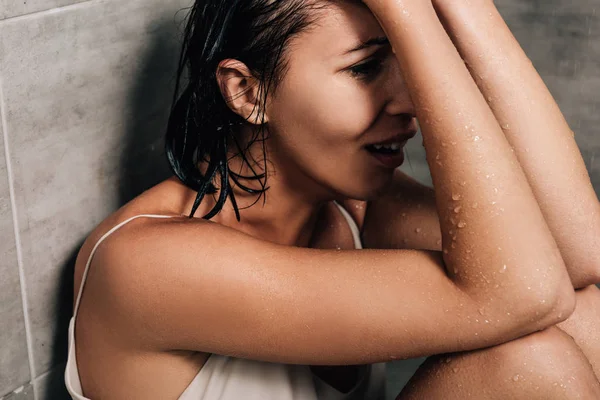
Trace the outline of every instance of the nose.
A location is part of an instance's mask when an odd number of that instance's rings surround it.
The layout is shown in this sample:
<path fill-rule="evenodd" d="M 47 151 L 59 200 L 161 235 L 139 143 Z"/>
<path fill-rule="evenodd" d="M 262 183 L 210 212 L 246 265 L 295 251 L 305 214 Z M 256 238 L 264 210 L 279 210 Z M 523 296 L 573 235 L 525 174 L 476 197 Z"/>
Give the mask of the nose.
<path fill-rule="evenodd" d="M 416 116 L 416 111 L 407 85 L 397 59 L 393 58 L 390 62 L 389 75 L 385 81 L 385 92 L 387 101 L 385 108 L 386 113 L 391 116 L 396 116 L 401 115 L 406 118 L 411 119 Z"/>

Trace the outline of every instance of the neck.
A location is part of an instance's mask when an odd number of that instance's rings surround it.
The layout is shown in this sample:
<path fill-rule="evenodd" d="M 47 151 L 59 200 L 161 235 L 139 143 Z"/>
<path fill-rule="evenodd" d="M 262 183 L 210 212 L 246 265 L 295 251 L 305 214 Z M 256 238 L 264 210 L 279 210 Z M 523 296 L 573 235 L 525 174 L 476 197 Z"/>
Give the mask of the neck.
<path fill-rule="evenodd" d="M 326 191 L 313 180 L 287 161 L 268 156 L 269 166 L 267 170 L 266 191 L 261 197 L 247 192 L 230 180 L 240 215 L 241 221 L 237 221 L 233 205 L 228 197 L 219 215 L 211 219 L 215 222 L 230 227 L 266 241 L 291 246 L 308 247 L 321 211 L 324 205 L 334 199 L 335 195 Z M 254 176 L 252 169 L 258 174 L 266 173 L 262 165 L 253 165 L 251 170 L 239 157 L 230 158 L 230 169 L 242 176 Z M 208 213 L 215 205 L 218 196 L 206 195 L 195 216 L 200 218 Z M 255 190 L 262 189 L 260 181 L 240 180 L 241 184 Z M 247 160 L 262 160 L 262 148 L 259 154 L 249 154 Z M 190 210 L 196 193 L 190 193 L 187 210 Z M 265 183 L 264 177 L 261 181 Z"/>

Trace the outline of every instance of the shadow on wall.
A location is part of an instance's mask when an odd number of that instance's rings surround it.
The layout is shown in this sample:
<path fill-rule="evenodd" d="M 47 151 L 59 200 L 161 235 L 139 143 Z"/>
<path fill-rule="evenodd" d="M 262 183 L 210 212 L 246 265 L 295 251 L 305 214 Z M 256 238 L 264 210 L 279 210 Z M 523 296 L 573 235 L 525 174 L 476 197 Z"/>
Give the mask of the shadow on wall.
<path fill-rule="evenodd" d="M 128 103 L 130 107 L 126 118 L 128 125 L 121 155 L 119 175 L 119 204 L 123 205 L 146 190 L 172 175 L 164 151 L 164 137 L 167 125 L 175 82 L 176 68 L 180 51 L 180 30 L 172 18 L 168 18 L 156 27 L 153 43 L 140 63 L 141 68 L 129 93 Z M 178 18 L 185 15 L 183 11 L 177 14 Z"/>
<path fill-rule="evenodd" d="M 149 25 L 150 41 L 138 63 L 139 67 L 131 82 L 124 119 L 126 123 L 124 139 L 121 147 L 116 176 L 118 182 L 113 185 L 117 190 L 116 196 L 119 207 L 171 175 L 164 151 L 164 137 L 174 89 L 176 67 L 179 56 L 182 27 L 179 22 L 186 16 L 186 10 L 182 10 L 174 17 L 172 13 L 167 13 L 162 20 Z M 57 328 L 53 343 L 52 366 L 58 366 L 58 371 L 50 376 L 42 389 L 42 398 L 55 400 L 70 399 L 63 382 L 63 375 L 68 347 L 68 329 L 73 303 L 73 277 L 76 258 L 83 241 L 74 250 L 63 268 L 60 282 L 57 288 L 57 303 L 56 312 Z M 116 76 L 115 79 L 122 79 L 127 83 L 128 76 Z"/>

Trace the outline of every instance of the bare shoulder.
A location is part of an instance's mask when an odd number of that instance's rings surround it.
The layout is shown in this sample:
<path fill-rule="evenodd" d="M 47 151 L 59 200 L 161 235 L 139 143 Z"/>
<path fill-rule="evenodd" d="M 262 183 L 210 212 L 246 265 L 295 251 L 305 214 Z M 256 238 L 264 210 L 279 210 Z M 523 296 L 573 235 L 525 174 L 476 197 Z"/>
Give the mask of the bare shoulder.
<path fill-rule="evenodd" d="M 133 227 L 157 222 L 160 220 L 154 220 L 150 218 L 137 218 L 129 222 L 130 219 L 144 215 L 163 216 L 178 217 L 178 213 L 173 211 L 172 204 L 168 201 L 155 200 L 165 198 L 160 194 L 166 191 L 177 190 L 180 186 L 173 179 L 169 179 L 158 184 L 147 191 L 141 194 L 108 216 L 95 227 L 86 238 L 79 251 L 76 262 L 74 274 L 74 305 L 80 287 L 86 265 L 94 248 L 101 240 L 106 235 L 112 230 L 127 222 L 127 224 L 118 230 L 127 230 Z M 101 253 L 103 246 L 101 244 L 96 251 Z"/>

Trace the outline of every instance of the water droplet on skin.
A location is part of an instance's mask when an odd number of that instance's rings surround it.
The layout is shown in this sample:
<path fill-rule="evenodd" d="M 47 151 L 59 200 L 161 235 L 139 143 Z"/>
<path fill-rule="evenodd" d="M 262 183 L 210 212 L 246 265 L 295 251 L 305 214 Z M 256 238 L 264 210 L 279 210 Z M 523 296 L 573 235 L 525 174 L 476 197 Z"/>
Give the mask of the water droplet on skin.
<path fill-rule="evenodd" d="M 451 142 L 452 146 L 454 146 L 458 143 L 454 141 L 453 141 Z"/>
<path fill-rule="evenodd" d="M 476 142 L 480 141 L 481 139 L 481 137 L 479 136 L 475 136 L 473 140 Z"/>
<path fill-rule="evenodd" d="M 442 142 L 441 145 L 443 148 L 447 147 L 447 144 L 444 142 Z"/>
<path fill-rule="evenodd" d="M 454 194 L 453 193 L 452 198 L 455 201 L 459 201 L 461 199 L 461 195 L 459 194 Z"/>
<path fill-rule="evenodd" d="M 401 215 L 402 217 L 406 217 L 407 214 L 406 213 L 402 213 Z"/>
<path fill-rule="evenodd" d="M 450 221 L 452 224 L 452 225 L 456 225 L 456 220 L 452 217 L 451 216 Z"/>
<path fill-rule="evenodd" d="M 446 249 L 444 249 L 443 252 L 444 254 L 448 254 L 450 252 Z"/>
<path fill-rule="evenodd" d="M 455 208 L 454 207 L 454 212 L 458 214 L 461 210 L 462 208 L 463 207 L 459 206 Z"/>
<path fill-rule="evenodd" d="M 506 272 L 507 268 L 506 264 L 505 266 L 504 264 L 503 267 L 498 271 L 501 273 L 502 273 Z"/>
<path fill-rule="evenodd" d="M 519 376 L 518 374 L 514 376 L 513 376 L 512 380 L 516 382 L 519 380 Z"/>
<path fill-rule="evenodd" d="M 461 186 L 466 186 L 467 182 L 465 181 L 464 180 L 461 184 Z"/>
<path fill-rule="evenodd" d="M 455 249 L 456 247 L 455 243 L 452 243 L 451 246 L 452 249 Z"/>
<path fill-rule="evenodd" d="M 446 364 L 447 363 L 450 363 L 451 362 L 451 358 L 449 357 L 444 360 Z"/>
<path fill-rule="evenodd" d="M 461 220 L 458 224 L 458 228 L 462 228 L 461 229 L 467 226 L 466 222 L 462 221 Z"/>
<path fill-rule="evenodd" d="M 454 272 L 455 275 L 458 274 L 458 268 L 457 270 L 455 267 Z"/>
<path fill-rule="evenodd" d="M 477 209 L 478 207 L 478 203 L 473 203 L 472 206 L 473 209 Z"/>
<path fill-rule="evenodd" d="M 502 127 L 506 130 L 510 130 L 510 125 L 508 124 L 506 124 Z"/>
<path fill-rule="evenodd" d="M 442 240 L 437 240 L 436 244 L 439 245 L 443 244 L 442 243 Z"/>
<path fill-rule="evenodd" d="M 494 188 L 494 191 L 497 195 L 498 191 L 498 188 Z"/>
<path fill-rule="evenodd" d="M 459 368 L 455 367 L 453 367 L 452 370 L 454 373 L 458 372 Z"/>
<path fill-rule="evenodd" d="M 478 311 L 480 315 L 484 315 L 484 308 L 479 308 Z"/>
<path fill-rule="evenodd" d="M 417 233 L 419 233 L 423 230 L 420 228 L 416 228 L 415 231 Z"/>

